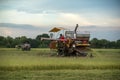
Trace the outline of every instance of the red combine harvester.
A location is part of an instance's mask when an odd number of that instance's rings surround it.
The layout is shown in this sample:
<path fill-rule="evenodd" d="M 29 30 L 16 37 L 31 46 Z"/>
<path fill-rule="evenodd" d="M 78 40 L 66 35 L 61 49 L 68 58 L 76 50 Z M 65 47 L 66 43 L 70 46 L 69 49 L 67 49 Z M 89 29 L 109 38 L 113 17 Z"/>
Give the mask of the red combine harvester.
<path fill-rule="evenodd" d="M 58 55 L 63 56 L 86 56 L 88 55 L 88 51 L 90 51 L 90 45 L 89 43 L 90 33 L 83 33 L 81 34 L 78 30 L 77 32 L 78 25 L 79 24 L 77 24 L 74 31 L 67 30 L 63 33 L 64 35 L 64 36 L 61 34 L 60 33 L 61 37 L 56 39 L 52 38 L 53 35 L 51 35 L 51 38 L 41 38 L 41 40 L 51 40 L 50 47 L 52 49 L 57 49 Z M 57 33 L 62 30 L 66 30 L 63 28 L 56 28 L 56 27 L 52 29 L 48 32 L 50 32 Z"/>

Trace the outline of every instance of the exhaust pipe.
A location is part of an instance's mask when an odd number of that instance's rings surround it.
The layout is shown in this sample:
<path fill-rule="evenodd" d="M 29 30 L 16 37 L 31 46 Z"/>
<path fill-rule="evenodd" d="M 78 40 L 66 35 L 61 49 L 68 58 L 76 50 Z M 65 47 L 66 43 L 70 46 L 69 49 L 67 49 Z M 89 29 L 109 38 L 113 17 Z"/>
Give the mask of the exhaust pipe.
<path fill-rule="evenodd" d="M 77 23 L 74 31 L 75 33 L 76 34 L 78 26 L 78 24 Z"/>

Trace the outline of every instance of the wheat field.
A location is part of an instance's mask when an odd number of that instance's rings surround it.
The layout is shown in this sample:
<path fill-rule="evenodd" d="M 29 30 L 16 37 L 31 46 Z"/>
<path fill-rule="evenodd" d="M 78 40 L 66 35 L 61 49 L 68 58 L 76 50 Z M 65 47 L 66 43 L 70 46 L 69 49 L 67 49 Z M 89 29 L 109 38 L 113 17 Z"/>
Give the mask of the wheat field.
<path fill-rule="evenodd" d="M 18 50 L 14 48 L 0 48 L 0 80 L 23 80 L 21 79 L 28 80 L 57 80 L 78 80 L 82 79 L 83 80 L 119 80 L 120 78 L 120 50 L 118 49 L 92 49 L 92 53 L 94 57 L 92 57 L 92 58 L 88 56 L 86 57 L 64 57 L 56 56 L 57 54 L 57 52 L 49 50 L 48 48 L 41 48 L 43 49 L 35 48 L 31 49 L 31 51 L 24 51 Z"/>

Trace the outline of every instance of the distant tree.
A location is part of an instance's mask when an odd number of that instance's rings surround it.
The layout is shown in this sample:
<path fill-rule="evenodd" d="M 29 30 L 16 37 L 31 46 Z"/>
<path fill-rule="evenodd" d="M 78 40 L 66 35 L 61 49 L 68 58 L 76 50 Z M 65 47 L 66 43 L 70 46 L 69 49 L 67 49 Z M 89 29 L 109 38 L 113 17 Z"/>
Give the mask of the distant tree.
<path fill-rule="evenodd" d="M 91 47 L 94 48 L 98 48 L 98 39 L 97 38 L 93 38 L 90 42 L 91 43 Z"/>
<path fill-rule="evenodd" d="M 116 41 L 116 48 L 120 48 L 120 39 Z"/>
<path fill-rule="evenodd" d="M 108 45 L 109 47 L 107 48 L 116 48 L 116 41 L 112 41 L 108 43 Z"/>
<path fill-rule="evenodd" d="M 20 42 L 23 43 L 27 41 L 27 37 L 25 36 L 21 36 L 20 38 Z"/>
<path fill-rule="evenodd" d="M 32 48 L 38 48 L 40 43 L 41 42 L 35 39 L 28 38 L 27 41 L 30 43 Z"/>
<path fill-rule="evenodd" d="M 96 38 L 94 38 L 90 41 L 91 43 L 91 47 L 94 48 L 120 48 L 120 40 L 114 41 L 109 41 L 105 39 L 102 39 L 100 40 Z"/>
<path fill-rule="evenodd" d="M 44 34 L 37 35 L 36 39 L 39 40 L 41 40 L 41 37 L 49 38 L 49 35 L 44 33 Z"/>
<path fill-rule="evenodd" d="M 14 46 L 22 44 L 21 43 L 20 37 L 16 37 L 14 40 L 13 44 Z"/>
<path fill-rule="evenodd" d="M 43 35 L 39 35 L 36 37 L 36 41 L 37 40 L 40 42 L 39 47 L 43 48 L 48 47 L 49 47 L 49 45 L 50 41 L 48 40 L 43 40 L 42 42 L 41 37 L 48 38 L 49 38 L 49 35 L 47 34 L 41 34 Z"/>
<path fill-rule="evenodd" d="M 15 47 L 13 45 L 13 38 L 9 36 L 7 36 L 6 39 L 6 46 L 9 48 Z"/>
<path fill-rule="evenodd" d="M 25 36 L 13 38 L 9 36 L 5 37 L 4 36 L 0 36 L 0 47 L 5 47 L 12 48 L 16 46 L 16 45 L 20 45 L 26 42 L 26 41 L 30 43 L 32 48 L 36 48 L 40 47 L 41 48 L 45 48 L 49 47 L 50 41 L 48 40 L 41 40 L 41 37 L 49 38 L 49 35 L 47 34 L 42 34 L 40 35 L 36 35 L 38 36 L 34 39 L 28 38 Z M 120 46 L 120 39 L 116 41 L 111 41 L 104 39 L 100 39 L 100 40 L 96 38 L 94 38 L 89 42 L 91 43 L 91 47 L 94 48 L 118 48 L 119 50 Z"/>
<path fill-rule="evenodd" d="M 40 40 L 42 36 L 43 35 L 37 35 L 36 40 Z"/>
<path fill-rule="evenodd" d="M 103 39 L 99 40 L 99 42 L 100 46 L 98 47 L 103 48 L 107 48 L 108 46 L 109 41 L 105 39 Z"/>
<path fill-rule="evenodd" d="M 6 47 L 6 41 L 5 37 L 1 36 L 0 37 L 0 47 Z"/>

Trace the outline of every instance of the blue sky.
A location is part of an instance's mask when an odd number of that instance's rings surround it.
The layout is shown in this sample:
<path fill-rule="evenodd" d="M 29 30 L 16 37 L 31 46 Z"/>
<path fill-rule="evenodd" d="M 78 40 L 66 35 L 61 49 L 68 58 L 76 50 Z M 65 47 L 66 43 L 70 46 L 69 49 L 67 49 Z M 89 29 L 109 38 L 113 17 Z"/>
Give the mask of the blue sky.
<path fill-rule="evenodd" d="M 73 30 L 75 26 L 75 24 L 79 24 L 81 28 L 78 30 L 87 30 L 91 32 L 91 36 L 92 38 L 95 37 L 102 39 L 103 38 L 111 40 L 115 40 L 120 39 L 120 9 L 119 11 L 120 5 L 120 0 L 0 0 L 0 35 L 4 36 L 8 36 L 8 35 L 13 37 L 25 35 L 32 38 L 37 37 L 35 36 L 42 33 L 46 33 L 53 27 L 64 27 Z M 17 35 L 16 33 L 17 31 Z"/>

